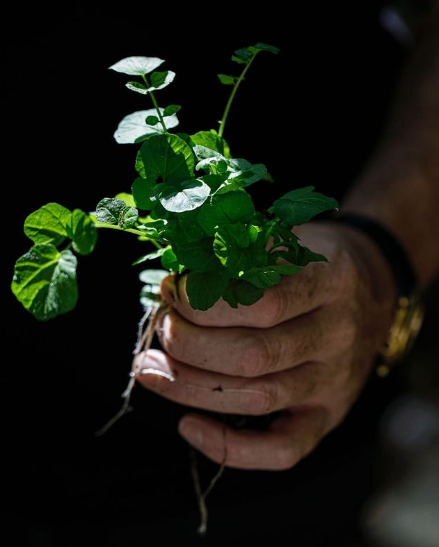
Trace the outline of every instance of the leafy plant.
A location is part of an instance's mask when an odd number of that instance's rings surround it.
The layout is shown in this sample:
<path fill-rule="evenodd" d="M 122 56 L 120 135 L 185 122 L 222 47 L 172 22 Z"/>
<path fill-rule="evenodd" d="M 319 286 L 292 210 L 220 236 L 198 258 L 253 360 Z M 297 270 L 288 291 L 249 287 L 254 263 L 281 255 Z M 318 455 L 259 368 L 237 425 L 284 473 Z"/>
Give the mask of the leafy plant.
<path fill-rule="evenodd" d="M 272 180 L 265 166 L 233 157 L 224 136 L 225 126 L 234 97 L 250 66 L 261 52 L 278 53 L 278 48 L 262 43 L 236 50 L 231 59 L 243 69 L 238 76 L 219 74 L 220 83 L 232 87 L 218 130 L 200 131 L 194 134 L 170 132 L 178 126 L 180 105 L 159 106 L 154 94 L 172 83 L 176 74 L 170 70 L 158 71 L 165 60 L 153 57 L 128 57 L 111 66 L 111 70 L 138 78 L 126 83 L 126 87 L 136 93 L 150 96 L 153 108 L 132 113 L 123 118 L 114 134 L 115 141 L 122 144 L 140 144 L 135 161 L 137 176 L 131 186 L 131 192 L 103 198 L 89 215 L 78 209 L 70 211 L 58 203 L 49 203 L 26 217 L 23 230 L 35 245 L 16 261 L 11 290 L 25 308 L 40 320 L 48 320 L 73 309 L 77 303 L 76 255 L 89 255 L 96 246 L 98 228 L 109 228 L 133 234 L 142 242 L 150 242 L 156 249 L 137 258 L 134 265 L 160 260 L 163 269 L 150 269 L 139 273 L 144 284 L 140 297 L 145 313 L 139 325 L 136 355 L 150 346 L 157 317 L 169 310 L 160 297 L 160 281 L 171 272 L 176 277 L 187 273 L 186 291 L 189 302 L 194 309 L 207 310 L 222 298 L 233 308 L 243 305 L 250 306 L 263 297 L 264 290 L 279 283 L 284 275 L 295 274 L 312 261 L 328 261 L 325 257 L 301 245 L 292 229 L 322 212 L 338 208 L 337 200 L 314 191 L 314 185 L 291 190 L 264 211 L 257 211 L 248 190 L 249 186 L 261 180 Z M 121 411 L 97 434 L 102 434 L 117 419 L 130 409 L 129 400 L 136 376 L 144 371 L 136 369 L 133 364 L 129 385 L 123 395 L 125 400 Z"/>

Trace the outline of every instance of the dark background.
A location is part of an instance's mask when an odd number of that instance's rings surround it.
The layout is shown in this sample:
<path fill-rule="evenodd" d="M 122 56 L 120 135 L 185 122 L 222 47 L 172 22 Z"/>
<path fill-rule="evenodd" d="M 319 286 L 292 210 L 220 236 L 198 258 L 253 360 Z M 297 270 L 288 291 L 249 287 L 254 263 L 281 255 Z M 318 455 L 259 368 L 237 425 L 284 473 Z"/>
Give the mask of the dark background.
<path fill-rule="evenodd" d="M 2 105 L 4 204 L 9 213 L 2 246 L 8 257 L 3 261 L 6 342 L 2 370 L 4 484 L 3 493 L 5 525 L 23 545 L 76 545 L 87 538 L 96 545 L 143 545 L 150 541 L 178 539 L 197 543 L 198 511 L 189 469 L 188 445 L 177 434 L 177 422 L 187 409 L 140 388 L 133 390 L 133 411 L 100 439 L 92 434 L 118 410 L 131 362 L 137 324 L 140 316 L 138 271 L 130 265 L 146 248 L 129 234 L 102 231 L 94 254 L 79 258 L 78 277 L 80 296 L 76 311 L 46 323 L 39 323 L 21 307 L 9 290 L 14 261 L 31 246 L 21 230 L 25 216 L 49 201 L 91 212 L 100 199 L 129 189 L 135 177 L 134 162 L 137 145 L 117 145 L 112 135 L 123 115 L 151 107 L 149 98 L 131 92 L 123 86 L 128 78 L 106 68 L 129 55 L 157 56 L 167 61 L 161 68 L 177 72 L 175 82 L 155 95 L 161 105 L 182 104 L 179 130 L 189 133 L 216 128 L 231 88 L 220 85 L 216 73 L 237 74 L 240 67 L 229 60 L 233 50 L 261 41 L 280 47 L 279 56 L 261 52 L 239 91 L 224 132 L 234 156 L 266 164 L 276 183 L 259 182 L 251 190 L 258 207 L 267 207 L 286 190 L 311 184 L 319 191 L 340 199 L 371 153 L 388 114 L 389 103 L 406 53 L 380 26 L 378 15 L 382 2 L 369 0 L 346 3 L 306 3 L 281 8 L 279 3 L 248 5 L 239 15 L 232 6 L 188 5 L 175 10 L 167 5 L 113 11 L 73 4 L 61 11 L 17 8 L 3 18 Z M 376 441 L 377 419 L 399 388 L 399 373 L 384 381 L 373 377 L 345 423 L 323 441 L 316 451 L 292 470 L 278 473 L 227 469 L 208 499 L 210 514 L 209 532 L 203 543 L 214 544 L 228 539 L 281 538 L 295 540 L 297 545 L 326 545 L 335 538 L 340 546 L 362 541 L 357 528 L 358 511 L 374 484 L 373 463 L 379 456 Z M 206 485 L 219 466 L 200 456 L 201 478 Z"/>

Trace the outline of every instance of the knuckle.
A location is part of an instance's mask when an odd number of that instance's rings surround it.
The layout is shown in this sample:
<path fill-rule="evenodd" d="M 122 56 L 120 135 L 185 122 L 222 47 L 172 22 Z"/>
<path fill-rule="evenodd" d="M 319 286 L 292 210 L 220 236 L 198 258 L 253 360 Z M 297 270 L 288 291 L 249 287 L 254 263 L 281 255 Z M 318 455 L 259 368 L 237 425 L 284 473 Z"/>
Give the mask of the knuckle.
<path fill-rule="evenodd" d="M 275 404 L 275 395 L 268 385 L 257 387 L 257 390 L 252 390 L 242 394 L 240 398 L 243 404 L 242 410 L 251 415 L 255 415 L 255 416 L 268 414 L 273 411 Z"/>
<path fill-rule="evenodd" d="M 179 332 L 178 321 L 175 317 L 175 315 L 171 313 L 172 314 L 166 314 L 160 327 L 160 333 L 161 331 L 160 339 L 165 350 L 173 357 L 179 360 L 184 355 L 185 337 Z"/>
<path fill-rule="evenodd" d="M 278 324 L 284 316 L 288 303 L 288 294 L 284 288 L 277 286 L 275 289 L 266 291 L 264 302 L 264 310 L 260 322 L 261 328 L 269 328 Z"/>
<path fill-rule="evenodd" d="M 271 353 L 269 343 L 266 336 L 261 331 L 257 334 L 250 336 L 247 348 L 244 353 L 244 358 L 242 361 L 242 375 L 246 377 L 255 377 L 260 376 L 266 373 L 270 360 Z"/>

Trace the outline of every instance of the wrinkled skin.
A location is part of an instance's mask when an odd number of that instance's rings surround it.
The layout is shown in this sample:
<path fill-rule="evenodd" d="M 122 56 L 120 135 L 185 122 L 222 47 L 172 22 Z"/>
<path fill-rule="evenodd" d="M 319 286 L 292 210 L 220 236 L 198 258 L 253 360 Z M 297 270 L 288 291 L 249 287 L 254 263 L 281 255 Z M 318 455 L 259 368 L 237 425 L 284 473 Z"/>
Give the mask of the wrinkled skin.
<path fill-rule="evenodd" d="M 159 369 L 173 376 L 175 381 L 152 374 L 138 375 L 137 383 L 173 401 L 195 408 L 180 420 L 179 433 L 190 443 L 214 462 L 221 463 L 226 455 L 226 466 L 243 469 L 284 470 L 292 467 L 313 450 L 326 435 L 341 423 L 360 393 L 373 367 L 377 353 L 387 338 L 396 302 L 396 292 L 387 263 L 374 243 L 365 235 L 351 227 L 326 221 L 314 221 L 294 229 L 302 244 L 327 257 L 329 262 L 312 262 L 297 274 L 284 276 L 279 284 L 265 291 L 264 297 L 255 304 L 233 309 L 222 299 L 207 311 L 192 310 L 187 300 L 184 275 L 180 280 L 178 299 L 172 277 L 165 278 L 161 285 L 162 296 L 173 307 L 156 326 L 163 351 L 149 350 L 138 357 L 140 366 Z M 232 414 L 262 415 L 280 410 L 281 414 L 263 431 L 236 429 L 196 412 L 197 408 Z"/>

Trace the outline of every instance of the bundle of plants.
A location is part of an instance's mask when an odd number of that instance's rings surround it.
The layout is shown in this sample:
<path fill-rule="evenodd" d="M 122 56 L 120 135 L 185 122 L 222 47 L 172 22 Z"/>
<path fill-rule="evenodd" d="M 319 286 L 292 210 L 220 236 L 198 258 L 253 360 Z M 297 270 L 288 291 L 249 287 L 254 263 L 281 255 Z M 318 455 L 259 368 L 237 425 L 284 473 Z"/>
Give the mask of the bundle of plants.
<path fill-rule="evenodd" d="M 139 145 L 135 160 L 137 174 L 130 191 L 102 199 L 91 214 L 79 209 L 71 211 L 57 203 L 48 203 L 29 215 L 24 221 L 24 233 L 33 241 L 33 247 L 16 261 L 11 290 L 25 308 L 39 320 L 46 321 L 75 308 L 78 296 L 76 272 L 78 255 L 89 255 L 96 246 L 98 229 L 118 230 L 134 236 L 150 249 L 132 264 L 160 263 L 161 268 L 145 269 L 138 274 L 143 284 L 140 294 L 143 316 L 140 320 L 128 385 L 122 396 L 124 400 L 121 410 L 96 435 L 102 435 L 118 419 L 131 410 L 130 396 L 138 376 L 144 374 L 160 374 L 175 382 L 175 378 L 143 366 L 139 355 L 150 348 L 159 318 L 171 310 L 161 296 L 160 285 L 165 276 L 173 276 L 177 290 L 178 280 L 184 275 L 187 301 L 194 310 L 206 311 L 222 298 L 231 308 L 251 306 L 263 297 L 264 290 L 279 283 L 283 276 L 296 274 L 313 261 L 328 261 L 325 257 L 300 244 L 300 238 L 294 234 L 293 228 L 307 222 L 323 211 L 337 209 L 338 201 L 314 191 L 314 186 L 292 189 L 261 211 L 256 210 L 248 188 L 257 181 L 272 180 L 264 164 L 252 164 L 244 158 L 234 157 L 224 136 L 225 126 L 235 94 L 256 57 L 262 53 L 278 54 L 278 48 L 261 43 L 234 51 L 232 59 L 242 70 L 238 76 L 218 74 L 219 81 L 232 89 L 218 129 L 203 130 L 193 134 L 177 132 L 179 105 L 159 106 L 155 94 L 171 84 L 175 77 L 175 72 L 157 70 L 165 61 L 159 58 L 138 56 L 125 58 L 110 67 L 114 71 L 137 78 L 126 83 L 127 88 L 150 99 L 153 108 L 132 113 L 123 118 L 114 135 L 117 143 Z M 194 463 L 193 474 L 201 515 L 200 533 L 204 533 L 207 525 L 206 497 L 221 474 L 226 463 L 224 458 L 220 469 L 203 493 Z M 223 415 L 223 418 L 235 418 L 235 427 L 249 427 L 251 417 Z"/>

